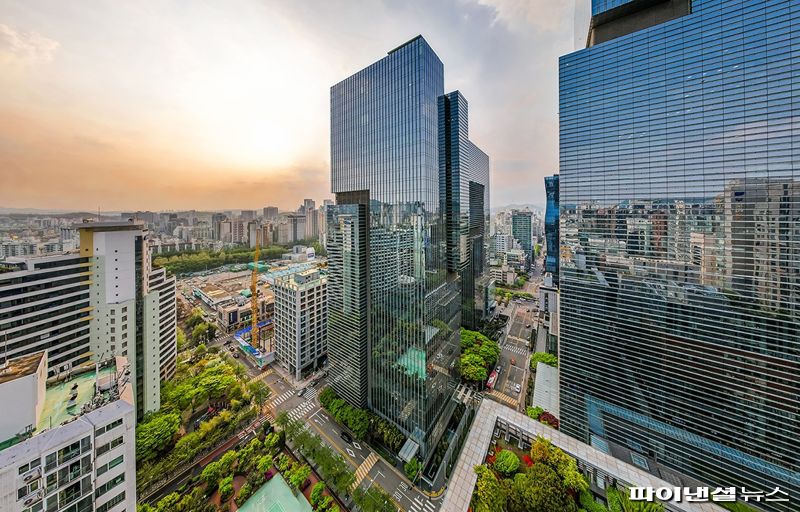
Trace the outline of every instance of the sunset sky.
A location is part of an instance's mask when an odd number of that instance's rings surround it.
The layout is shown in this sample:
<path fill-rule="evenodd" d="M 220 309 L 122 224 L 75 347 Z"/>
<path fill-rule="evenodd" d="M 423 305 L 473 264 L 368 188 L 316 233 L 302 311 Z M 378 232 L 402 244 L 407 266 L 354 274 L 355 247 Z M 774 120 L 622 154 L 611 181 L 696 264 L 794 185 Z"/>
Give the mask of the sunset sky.
<path fill-rule="evenodd" d="M 492 204 L 544 203 L 543 177 L 558 170 L 558 56 L 574 50 L 575 22 L 573 2 L 545 0 L 368 0 L 85 1 L 5 0 L 0 11 L 0 207 L 89 210 L 258 208 L 269 205 L 295 209 L 304 197 L 329 198 L 329 86 L 384 56 L 388 50 L 422 33 L 445 64 L 445 90 L 460 89 L 470 103 L 470 137 L 492 158 Z"/>

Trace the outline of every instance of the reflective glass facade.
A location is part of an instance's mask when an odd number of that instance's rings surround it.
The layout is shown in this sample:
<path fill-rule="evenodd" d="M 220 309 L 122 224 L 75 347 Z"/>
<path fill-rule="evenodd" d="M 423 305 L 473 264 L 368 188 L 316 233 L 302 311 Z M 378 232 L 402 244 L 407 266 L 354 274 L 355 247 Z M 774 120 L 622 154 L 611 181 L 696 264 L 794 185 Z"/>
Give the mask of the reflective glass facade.
<path fill-rule="evenodd" d="M 545 231 L 546 251 L 544 267 L 545 271 L 553 274 L 553 278 L 557 283 L 560 253 L 559 236 L 559 175 L 553 176 L 545 177 L 546 204 L 545 223 Z"/>
<path fill-rule="evenodd" d="M 560 58 L 560 107 L 561 323 L 560 362 L 562 431 L 644 466 L 674 483 L 698 481 L 714 486 L 734 486 L 769 491 L 778 486 L 792 495 L 794 501 L 754 504 L 767 510 L 797 510 L 800 488 L 800 192 L 800 2 L 694 0 L 691 14 Z"/>
<path fill-rule="evenodd" d="M 512 213 L 512 236 L 519 242 L 529 261 L 531 260 L 532 256 L 533 243 L 532 240 L 532 212 L 526 210 L 522 211 L 514 210 Z"/>
<path fill-rule="evenodd" d="M 458 273 L 448 272 L 444 214 L 441 210 L 438 125 L 438 99 L 443 93 L 443 64 L 421 36 L 390 52 L 388 56 L 331 87 L 331 160 L 332 187 L 338 206 L 357 203 L 367 205 L 366 234 L 367 276 L 368 407 L 397 426 L 419 445 L 424 461 L 445 429 L 455 401 L 450 400 L 455 378 L 454 364 L 458 355 L 461 302 Z M 333 342 L 328 346 L 332 363 L 335 359 Z"/>
<path fill-rule="evenodd" d="M 462 325 L 471 329 L 477 328 L 487 309 L 484 305 L 486 289 L 479 284 L 487 266 L 485 241 L 489 228 L 489 157 L 468 139 L 468 103 L 460 92 L 454 91 L 438 98 L 440 185 L 444 192 L 440 197 L 442 210 L 445 214 L 447 253 L 447 267 L 449 271 L 458 273 L 461 279 L 462 309 L 461 317 Z"/>
<path fill-rule="evenodd" d="M 592 0 L 592 15 L 597 15 L 610 10 L 632 2 L 636 0 Z"/>

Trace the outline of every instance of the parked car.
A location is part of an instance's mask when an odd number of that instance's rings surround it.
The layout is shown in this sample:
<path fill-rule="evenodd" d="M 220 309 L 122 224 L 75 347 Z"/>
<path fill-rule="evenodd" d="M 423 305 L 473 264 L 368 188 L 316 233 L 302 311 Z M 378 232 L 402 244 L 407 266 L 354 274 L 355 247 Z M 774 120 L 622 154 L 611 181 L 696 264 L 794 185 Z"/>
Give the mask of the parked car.
<path fill-rule="evenodd" d="M 233 358 L 238 359 L 240 357 L 238 352 L 235 352 L 232 354 Z"/>
<path fill-rule="evenodd" d="M 349 444 L 352 444 L 353 440 L 351 436 L 346 432 L 342 431 L 340 435 L 340 438 Z"/>
<path fill-rule="evenodd" d="M 516 393 L 520 393 L 521 391 L 521 385 L 516 383 L 514 388 Z"/>
<path fill-rule="evenodd" d="M 502 370 L 502 366 L 500 365 L 498 365 L 495 371 L 498 375 L 500 374 Z"/>

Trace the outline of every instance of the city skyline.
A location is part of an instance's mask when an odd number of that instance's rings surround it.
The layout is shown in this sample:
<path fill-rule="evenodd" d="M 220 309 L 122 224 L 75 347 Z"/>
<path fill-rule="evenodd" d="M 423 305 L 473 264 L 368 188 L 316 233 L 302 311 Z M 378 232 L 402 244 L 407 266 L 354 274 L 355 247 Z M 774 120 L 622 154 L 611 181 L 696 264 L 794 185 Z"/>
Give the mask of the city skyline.
<path fill-rule="evenodd" d="M 97 7 L 96 12 L 71 4 L 13 3 L 3 7 L 4 20 L 0 27 L 0 64 L 6 71 L 0 81 L 6 93 L 0 101 L 0 110 L 9 121 L 0 130 L 0 191 L 0 207 L 70 210 L 132 210 L 256 208 L 266 203 L 289 209 L 303 197 L 329 198 L 329 129 L 327 119 L 327 86 L 381 56 L 377 50 L 421 34 L 434 44 L 449 64 L 447 90 L 460 89 L 474 101 L 475 139 L 494 158 L 493 204 L 544 202 L 540 178 L 557 170 L 557 56 L 571 49 L 573 6 L 490 0 L 464 0 L 431 5 L 437 16 L 419 16 L 423 3 L 369 7 L 370 27 L 360 25 L 365 9 L 332 2 L 311 7 L 242 1 L 222 9 L 203 4 L 192 7 L 192 26 L 185 25 L 181 8 L 168 3 L 155 10 L 117 4 Z M 518 187 L 521 177 L 535 175 L 528 187 Z M 128 190 L 140 188 L 149 192 L 134 196 Z"/>

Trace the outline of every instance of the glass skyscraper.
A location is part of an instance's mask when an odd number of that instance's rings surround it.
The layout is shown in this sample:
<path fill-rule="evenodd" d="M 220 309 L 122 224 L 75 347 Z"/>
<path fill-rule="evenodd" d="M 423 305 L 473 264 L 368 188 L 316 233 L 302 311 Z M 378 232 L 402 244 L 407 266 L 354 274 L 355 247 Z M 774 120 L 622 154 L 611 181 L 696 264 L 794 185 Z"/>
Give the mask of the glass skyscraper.
<path fill-rule="evenodd" d="M 486 312 L 485 308 L 487 288 L 480 278 L 486 274 L 488 256 L 485 249 L 486 238 L 489 232 L 490 213 L 489 202 L 489 157 L 468 139 L 468 103 L 459 90 L 438 97 L 440 186 L 444 193 L 440 194 L 441 208 L 445 214 L 447 253 L 447 267 L 449 271 L 458 273 L 461 279 L 462 309 L 461 320 L 463 326 L 473 329 L 478 327 Z"/>
<path fill-rule="evenodd" d="M 553 274 L 553 278 L 557 283 L 560 253 L 559 236 L 559 175 L 545 177 L 546 205 L 545 226 L 546 253 L 544 267 L 545 272 L 549 272 Z"/>
<path fill-rule="evenodd" d="M 532 212 L 528 210 L 513 210 L 511 219 L 512 223 L 512 235 L 519 243 L 522 248 L 525 252 L 528 261 L 532 261 L 533 257 L 532 222 Z"/>
<path fill-rule="evenodd" d="M 772 492 L 776 486 L 791 495 L 791 502 L 749 503 L 764 510 L 795 511 L 800 497 L 800 215 L 800 3 L 793 1 L 706 0 L 658 2 L 593 2 L 594 17 L 587 48 L 560 58 L 560 212 L 561 216 L 560 327 L 561 430 L 672 482 Z"/>
<path fill-rule="evenodd" d="M 330 304 L 329 350 L 331 383 L 336 391 L 353 403 L 362 405 L 364 398 L 369 408 L 401 429 L 418 447 L 418 455 L 426 462 L 445 430 L 456 403 L 451 398 L 457 377 L 455 367 L 460 348 L 461 299 L 459 274 L 449 270 L 444 203 L 440 197 L 445 178 L 440 175 L 439 98 L 444 94 L 443 64 L 421 35 L 390 52 L 384 58 L 331 87 L 331 176 L 337 203 L 328 210 L 328 240 L 330 253 L 330 295 L 350 308 Z"/>

